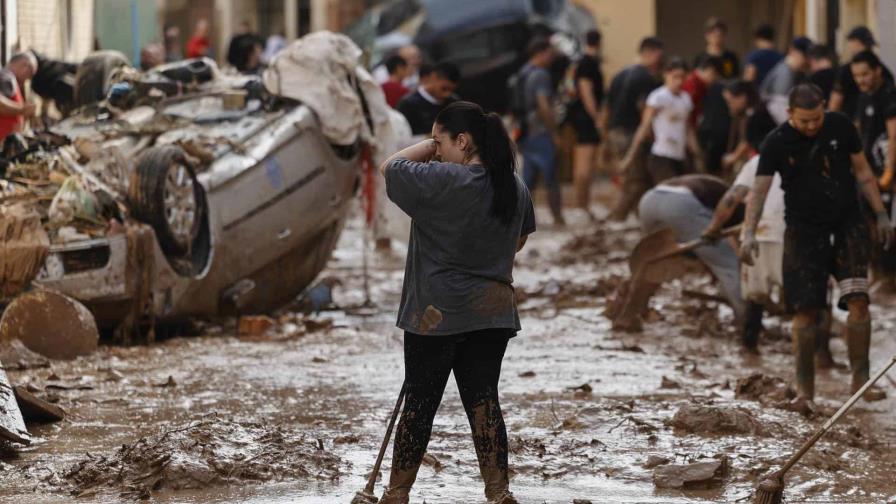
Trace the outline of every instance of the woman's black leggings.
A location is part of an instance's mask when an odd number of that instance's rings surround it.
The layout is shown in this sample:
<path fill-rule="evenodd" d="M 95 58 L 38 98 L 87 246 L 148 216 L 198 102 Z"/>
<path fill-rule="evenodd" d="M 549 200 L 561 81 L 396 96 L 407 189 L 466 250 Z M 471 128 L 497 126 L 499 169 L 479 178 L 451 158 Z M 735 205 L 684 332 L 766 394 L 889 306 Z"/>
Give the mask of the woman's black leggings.
<path fill-rule="evenodd" d="M 462 402 L 472 430 L 474 444 L 482 475 L 485 482 L 487 496 L 498 495 L 507 489 L 508 445 L 506 429 L 498 398 L 498 385 L 502 361 L 509 338 L 516 334 L 512 330 L 490 329 L 449 336 L 424 336 L 406 332 L 404 340 L 405 372 L 405 403 L 396 433 L 390 488 L 403 487 L 410 489 L 425 454 L 430 437 L 434 418 L 441 401 L 450 373 L 453 369 Z"/>

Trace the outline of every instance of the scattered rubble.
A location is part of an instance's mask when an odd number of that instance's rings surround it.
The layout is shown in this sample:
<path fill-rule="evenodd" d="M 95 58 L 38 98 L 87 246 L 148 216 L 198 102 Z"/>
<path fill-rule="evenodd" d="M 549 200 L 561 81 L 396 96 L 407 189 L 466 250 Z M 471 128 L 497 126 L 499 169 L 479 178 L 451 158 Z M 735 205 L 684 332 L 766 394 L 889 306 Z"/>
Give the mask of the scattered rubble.
<path fill-rule="evenodd" d="M 145 499 L 151 497 L 152 492 L 166 490 L 197 489 L 248 481 L 253 482 L 302 479 L 334 480 L 342 474 L 346 464 L 338 457 L 319 448 L 318 441 L 280 428 L 257 423 L 230 421 L 211 414 L 201 420 L 166 430 L 124 445 L 114 453 L 107 455 L 87 454 L 85 458 L 70 467 L 64 475 L 66 487 L 73 495 L 88 496 L 112 487 L 125 497 Z"/>

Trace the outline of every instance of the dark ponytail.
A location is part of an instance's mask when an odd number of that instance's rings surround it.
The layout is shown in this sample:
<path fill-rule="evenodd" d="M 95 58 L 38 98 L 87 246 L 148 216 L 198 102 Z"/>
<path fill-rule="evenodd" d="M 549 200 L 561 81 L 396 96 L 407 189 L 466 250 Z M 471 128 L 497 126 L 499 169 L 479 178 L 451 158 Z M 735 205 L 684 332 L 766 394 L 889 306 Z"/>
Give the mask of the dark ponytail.
<path fill-rule="evenodd" d="M 500 116 L 494 113 L 486 114 L 480 106 L 470 102 L 461 101 L 450 104 L 437 117 L 435 122 L 455 139 L 460 133 L 468 133 L 472 138 L 484 167 L 488 174 L 493 190 L 491 213 L 505 225 L 509 225 L 517 212 L 519 194 L 515 175 L 516 167 L 516 158 L 512 142 Z"/>

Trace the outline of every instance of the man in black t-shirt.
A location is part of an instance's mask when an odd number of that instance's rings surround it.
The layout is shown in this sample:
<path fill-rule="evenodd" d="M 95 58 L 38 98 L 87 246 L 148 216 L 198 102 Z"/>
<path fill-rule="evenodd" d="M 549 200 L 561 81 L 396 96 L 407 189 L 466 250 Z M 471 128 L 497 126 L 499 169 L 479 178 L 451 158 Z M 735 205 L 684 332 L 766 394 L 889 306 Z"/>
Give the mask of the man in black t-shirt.
<path fill-rule="evenodd" d="M 752 83 L 741 79 L 735 79 L 725 84 L 723 95 L 730 116 L 734 121 L 734 127 L 737 134 L 737 145 L 723 156 L 722 163 L 727 172 L 733 168 L 738 161 L 746 161 L 758 152 L 758 147 L 762 142 L 767 134 L 775 128 L 776 124 L 765 106 L 758 97 Z"/>
<path fill-rule="evenodd" d="M 608 132 L 608 142 L 616 161 L 623 159 L 628 151 L 640 123 L 647 96 L 662 83 L 660 78 L 663 58 L 663 43 L 658 39 L 650 37 L 642 39 L 639 50 L 639 63 L 626 67 L 613 78 L 606 99 L 603 119 L 606 123 L 602 129 Z M 620 221 L 625 219 L 636 206 L 641 197 L 650 186 L 649 177 L 646 168 L 649 145 L 645 144 L 626 173 L 622 189 L 622 195 L 610 215 L 611 219 Z"/>
<path fill-rule="evenodd" d="M 860 91 L 854 79 L 849 62 L 839 66 L 838 73 L 831 95 L 829 105 L 829 110 L 842 112 L 851 120 L 856 119 Z M 871 31 L 866 26 L 857 26 L 851 30 L 847 36 L 847 52 L 853 57 L 862 51 L 872 51 L 877 44 Z M 885 81 L 892 84 L 894 80 L 892 73 L 883 65 L 882 72 Z"/>
<path fill-rule="evenodd" d="M 858 124 L 865 154 L 876 176 L 880 177 L 880 187 L 888 189 L 891 184 L 896 164 L 892 151 L 896 148 L 896 142 L 890 140 L 896 133 L 896 87 L 891 83 L 886 81 L 883 75 L 883 66 L 878 56 L 871 51 L 865 51 L 856 55 L 850 63 L 852 75 L 861 93 L 857 102 L 857 114 L 855 119 Z"/>
<path fill-rule="evenodd" d="M 706 21 L 705 36 L 706 48 L 695 57 L 693 65 L 696 67 L 707 58 L 712 56 L 721 59 L 721 79 L 728 79 L 736 77 L 740 75 L 740 63 L 737 54 L 725 47 L 725 43 L 728 30 L 724 21 L 718 18 L 713 17 Z"/>
<path fill-rule="evenodd" d="M 896 161 L 896 87 L 886 81 L 883 76 L 883 66 L 877 55 L 871 51 L 864 51 L 857 54 L 849 64 L 855 81 L 861 93 L 858 99 L 856 117 L 866 157 L 879 181 L 879 185 L 886 206 L 892 209 L 893 202 L 892 183 Z M 884 250 L 876 245 L 872 252 L 872 268 L 875 292 L 893 294 L 896 290 L 896 256 L 893 251 Z"/>
<path fill-rule="evenodd" d="M 792 406 L 803 410 L 814 398 L 814 354 L 818 315 L 827 305 L 828 278 L 833 274 L 840 288 L 839 306 L 850 311 L 844 332 L 852 374 L 852 391 L 858 390 L 869 378 L 869 352 L 871 332 L 867 272 L 870 244 L 870 232 L 858 198 L 857 184 L 876 215 L 875 228 L 887 248 L 892 240 L 893 231 L 878 190 L 877 182 L 864 154 L 858 133 L 852 123 L 842 114 L 825 112 L 822 91 L 813 84 L 799 84 L 791 92 L 789 98 L 788 119 L 769 134 L 762 146 L 756 180 L 746 213 L 740 257 L 747 264 L 752 264 L 759 247 L 755 233 L 774 173 L 780 174 L 784 193 L 786 226 L 782 267 L 785 303 L 790 311 L 794 312 L 792 335 L 796 366 L 796 378 L 799 395 Z M 871 388 L 864 394 L 865 400 L 879 400 L 886 396 L 881 389 Z"/>

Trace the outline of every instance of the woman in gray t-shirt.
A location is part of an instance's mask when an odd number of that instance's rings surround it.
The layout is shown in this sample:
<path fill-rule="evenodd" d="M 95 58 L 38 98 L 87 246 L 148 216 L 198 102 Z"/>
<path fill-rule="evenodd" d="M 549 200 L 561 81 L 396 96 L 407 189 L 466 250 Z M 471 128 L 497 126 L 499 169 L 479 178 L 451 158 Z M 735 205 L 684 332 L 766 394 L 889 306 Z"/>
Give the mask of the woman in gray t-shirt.
<path fill-rule="evenodd" d="M 535 228 L 534 211 L 528 189 L 515 172 L 515 158 L 512 143 L 499 116 L 469 102 L 457 102 L 442 110 L 433 127 L 432 138 L 405 149 L 390 157 L 382 166 L 388 197 L 413 219 L 397 326 L 404 330 L 405 378 L 405 404 L 397 430 L 390 481 L 381 503 L 405 503 L 426 450 L 434 418 L 452 369 L 471 428 L 488 502 L 509 504 L 517 502 L 508 489 L 507 434 L 498 399 L 498 384 L 502 359 L 508 342 L 520 328 L 512 281 L 513 259 Z"/>

